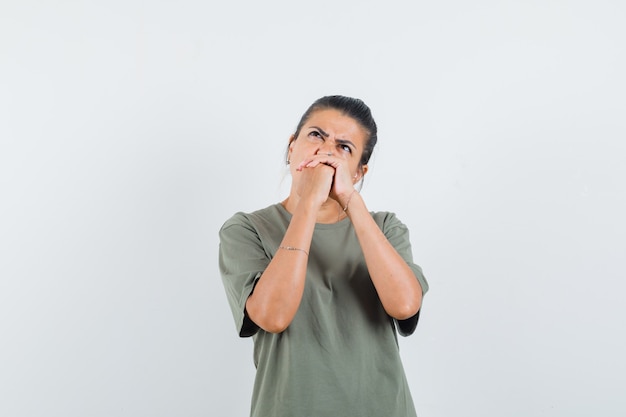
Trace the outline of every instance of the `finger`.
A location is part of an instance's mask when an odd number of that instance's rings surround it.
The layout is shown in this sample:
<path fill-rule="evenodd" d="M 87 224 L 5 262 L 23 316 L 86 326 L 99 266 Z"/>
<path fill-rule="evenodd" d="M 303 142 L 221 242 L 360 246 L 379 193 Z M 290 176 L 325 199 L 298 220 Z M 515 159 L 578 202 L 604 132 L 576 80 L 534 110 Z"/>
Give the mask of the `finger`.
<path fill-rule="evenodd" d="M 310 159 L 306 159 L 301 162 L 300 163 L 296 168 L 297 171 L 301 171 L 310 161 Z"/>
<path fill-rule="evenodd" d="M 317 166 L 321 163 L 325 163 L 325 162 L 312 159 L 308 159 L 304 160 L 298 165 L 297 170 L 300 171 L 305 168 L 312 168 Z"/>
<path fill-rule="evenodd" d="M 313 159 L 303 166 L 306 167 L 314 167 L 319 165 L 320 164 L 324 164 L 334 168 L 338 168 L 340 164 L 336 159 L 329 158 L 329 157 L 324 156 L 322 157 Z"/>

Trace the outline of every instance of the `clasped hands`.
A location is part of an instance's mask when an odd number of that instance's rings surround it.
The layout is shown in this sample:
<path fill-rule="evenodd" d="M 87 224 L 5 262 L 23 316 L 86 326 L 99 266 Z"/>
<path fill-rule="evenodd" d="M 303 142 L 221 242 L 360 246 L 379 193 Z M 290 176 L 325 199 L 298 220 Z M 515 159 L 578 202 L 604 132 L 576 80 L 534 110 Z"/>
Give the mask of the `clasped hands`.
<path fill-rule="evenodd" d="M 353 180 L 356 176 L 351 175 L 348 162 L 344 159 L 335 156 L 331 153 L 318 153 L 304 159 L 295 169 L 299 173 L 297 186 L 298 194 L 302 197 L 313 197 L 321 206 L 329 197 L 337 202 L 343 207 L 350 195 L 354 190 L 354 185 Z"/>

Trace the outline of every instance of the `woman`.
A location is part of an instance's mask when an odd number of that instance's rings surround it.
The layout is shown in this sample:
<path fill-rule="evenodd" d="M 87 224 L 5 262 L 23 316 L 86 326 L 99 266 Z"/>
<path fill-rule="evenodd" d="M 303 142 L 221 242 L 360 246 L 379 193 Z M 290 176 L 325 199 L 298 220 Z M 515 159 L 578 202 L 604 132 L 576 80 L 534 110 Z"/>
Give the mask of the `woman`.
<path fill-rule="evenodd" d="M 240 337 L 253 336 L 256 373 L 251 412 L 252 416 L 408 417 L 416 415 L 399 355 L 396 330 L 402 335 L 412 334 L 417 324 L 423 294 L 428 290 L 420 268 L 413 263 L 407 228 L 391 212 L 370 213 L 355 186 L 369 170 L 367 164 L 377 141 L 377 128 L 369 108 L 359 99 L 341 96 L 328 96 L 318 100 L 305 112 L 288 144 L 287 159 L 292 177 L 291 194 L 282 202 L 249 214 L 237 213 L 221 227 L 219 266 Z"/>

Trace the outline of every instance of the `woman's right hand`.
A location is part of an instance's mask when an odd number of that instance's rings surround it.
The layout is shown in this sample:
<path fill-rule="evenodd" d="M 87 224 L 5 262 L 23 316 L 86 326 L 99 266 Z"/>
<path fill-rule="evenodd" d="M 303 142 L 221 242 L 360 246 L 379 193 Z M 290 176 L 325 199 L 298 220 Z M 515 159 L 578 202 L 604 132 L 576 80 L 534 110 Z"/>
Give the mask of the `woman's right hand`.
<path fill-rule="evenodd" d="M 319 207 L 328 199 L 331 189 L 335 172 L 334 168 L 325 164 L 320 164 L 314 167 L 304 167 L 299 169 L 298 176 L 297 193 L 302 200 L 309 200 L 315 207 Z"/>

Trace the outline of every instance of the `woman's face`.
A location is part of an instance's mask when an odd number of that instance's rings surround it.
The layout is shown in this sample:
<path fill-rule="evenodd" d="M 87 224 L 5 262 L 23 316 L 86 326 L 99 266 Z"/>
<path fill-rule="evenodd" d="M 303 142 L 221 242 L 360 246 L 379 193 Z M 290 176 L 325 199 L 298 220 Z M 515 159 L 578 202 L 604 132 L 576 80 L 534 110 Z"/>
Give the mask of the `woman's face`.
<path fill-rule="evenodd" d="M 318 153 L 332 153 L 333 157 L 341 158 L 347 161 L 352 176 L 359 180 L 367 170 L 367 165 L 359 167 L 359 163 L 368 137 L 366 130 L 355 120 L 334 109 L 325 109 L 314 111 L 299 132 L 298 137 L 290 139 L 288 158 L 290 162 L 293 177 L 295 168 L 304 159 Z"/>

